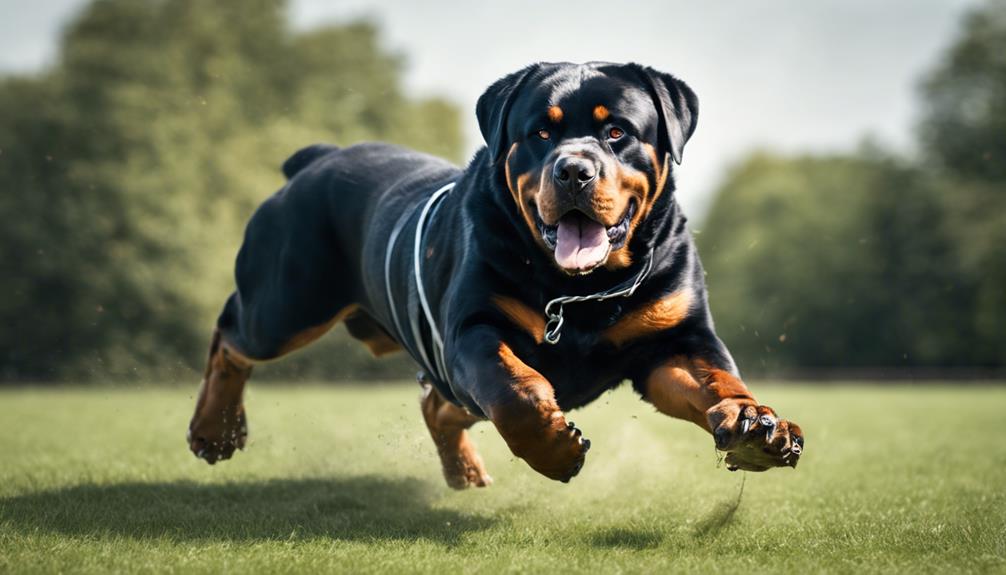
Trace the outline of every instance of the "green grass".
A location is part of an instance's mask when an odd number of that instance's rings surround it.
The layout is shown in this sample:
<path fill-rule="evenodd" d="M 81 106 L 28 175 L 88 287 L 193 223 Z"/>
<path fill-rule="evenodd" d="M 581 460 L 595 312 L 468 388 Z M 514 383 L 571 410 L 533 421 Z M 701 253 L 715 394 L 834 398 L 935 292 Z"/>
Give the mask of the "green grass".
<path fill-rule="evenodd" d="M 732 473 L 718 466 L 711 439 L 694 426 L 656 414 L 624 387 L 572 416 L 594 444 L 585 469 L 569 486 L 546 480 L 512 457 L 490 425 L 479 424 L 474 434 L 496 484 L 488 489 L 453 492 L 443 485 L 435 452 L 418 413 L 416 386 L 327 387 L 317 386 L 275 387 L 262 384 L 251 387 L 248 400 L 252 438 L 248 450 L 212 468 L 190 456 L 183 440 L 192 402 L 191 392 L 175 388 L 119 389 L 103 388 L 19 389 L 0 391 L 0 572 L 122 572 L 239 573 L 341 571 L 346 572 L 726 572 L 730 573 L 883 572 L 1006 572 L 1006 387 L 755 386 L 761 400 L 803 424 L 808 447 L 799 467 L 748 475 Z"/>

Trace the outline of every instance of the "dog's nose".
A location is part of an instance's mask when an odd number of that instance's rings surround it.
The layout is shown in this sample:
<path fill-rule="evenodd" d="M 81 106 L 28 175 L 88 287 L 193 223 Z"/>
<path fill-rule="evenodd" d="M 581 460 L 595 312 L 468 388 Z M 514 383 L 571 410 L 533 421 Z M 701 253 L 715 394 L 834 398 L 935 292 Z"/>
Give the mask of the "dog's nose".
<path fill-rule="evenodd" d="M 552 177 L 555 183 L 560 189 L 573 193 L 579 192 L 594 182 L 597 176 L 597 168 L 593 160 L 580 156 L 565 156 L 559 158 L 554 164 Z"/>

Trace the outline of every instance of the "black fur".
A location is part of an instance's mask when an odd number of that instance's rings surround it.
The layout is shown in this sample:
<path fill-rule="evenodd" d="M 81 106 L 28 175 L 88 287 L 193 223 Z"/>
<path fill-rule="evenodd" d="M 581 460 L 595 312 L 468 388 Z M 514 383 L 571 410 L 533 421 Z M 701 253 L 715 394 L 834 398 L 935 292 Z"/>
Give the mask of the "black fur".
<path fill-rule="evenodd" d="M 394 329 L 386 293 L 384 267 L 389 235 L 400 217 L 409 218 L 392 254 L 391 285 L 404 325 L 416 312 L 412 281 L 412 244 L 420 205 L 441 185 L 456 180 L 456 188 L 445 198 L 430 227 L 423 256 L 426 291 L 444 339 L 451 386 L 437 382 L 442 395 L 478 414 L 485 414 L 508 393 L 498 355 L 501 341 L 552 383 L 561 409 L 582 406 L 627 378 L 639 383 L 657 363 L 675 355 L 699 356 L 714 366 L 736 373 L 731 357 L 715 334 L 706 301 L 703 272 L 674 194 L 670 176 L 647 218 L 637 224 L 628 246 L 634 261 L 627 269 L 598 269 L 587 275 L 573 276 L 561 272 L 519 212 L 505 178 L 505 157 L 513 142 L 520 142 L 520 151 L 510 160 L 514 169 L 530 170 L 548 160 L 548 150 L 532 139 L 538 118 L 550 104 L 561 101 L 571 112 L 600 98 L 624 107 L 614 110 L 632 124 L 632 141 L 596 144 L 623 164 L 646 174 L 653 186 L 658 181 L 644 144 L 680 162 L 682 149 L 695 128 L 698 108 L 695 95 L 681 80 L 638 65 L 592 64 L 536 64 L 498 81 L 478 100 L 477 115 L 489 148 L 480 150 L 464 170 L 430 156 L 387 144 L 369 143 L 349 147 L 311 146 L 295 154 L 283 165 L 290 182 L 261 206 L 249 224 L 237 264 L 237 286 L 218 322 L 225 338 L 251 359 L 277 357 L 286 342 L 307 328 L 323 324 L 350 305 L 396 340 L 411 337 Z M 538 343 L 492 304 L 493 296 L 505 295 L 543 312 L 546 302 L 559 295 L 587 294 L 605 290 L 636 275 L 647 252 L 654 251 L 654 270 L 632 298 L 568 305 L 561 342 L 554 346 Z M 687 319 L 675 327 L 617 348 L 603 339 L 602 332 L 632 310 L 687 285 L 696 295 Z M 557 132 L 552 146 L 567 137 L 589 138 L 590 121 L 579 122 L 571 113 L 566 134 Z M 424 329 L 424 345 L 430 347 L 429 331 Z"/>

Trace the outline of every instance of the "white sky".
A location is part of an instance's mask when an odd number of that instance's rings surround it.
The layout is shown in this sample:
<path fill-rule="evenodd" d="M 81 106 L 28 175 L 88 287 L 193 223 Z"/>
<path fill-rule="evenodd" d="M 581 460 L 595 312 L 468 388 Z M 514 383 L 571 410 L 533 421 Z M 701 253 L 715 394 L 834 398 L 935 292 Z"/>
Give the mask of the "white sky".
<path fill-rule="evenodd" d="M 785 151 L 820 151 L 852 149 L 865 135 L 910 154 L 919 77 L 931 67 L 957 31 L 960 16 L 976 0 L 761 0 L 719 0 L 714 2 L 582 0 L 576 2 L 437 0 L 291 0 L 291 19 L 299 29 L 365 16 L 381 25 L 385 46 L 407 56 L 406 84 L 413 93 L 444 95 L 468 111 L 466 130 L 469 152 L 483 143 L 474 118 L 474 101 L 494 79 L 534 61 L 637 61 L 680 76 L 698 93 L 701 109 L 697 132 L 686 148 L 683 165 L 678 168 L 679 198 L 693 217 L 703 210 L 727 167 L 752 148 L 763 147 Z M 82 0 L 0 0 L 0 73 L 36 70 L 53 61 L 60 29 L 86 1 Z"/>

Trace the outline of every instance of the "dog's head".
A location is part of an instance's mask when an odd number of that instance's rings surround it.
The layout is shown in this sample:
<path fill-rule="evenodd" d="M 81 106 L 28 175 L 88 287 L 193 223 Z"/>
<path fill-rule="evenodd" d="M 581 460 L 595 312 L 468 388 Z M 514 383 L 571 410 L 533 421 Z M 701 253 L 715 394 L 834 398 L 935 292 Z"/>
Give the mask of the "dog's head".
<path fill-rule="evenodd" d="M 698 109 L 697 98 L 690 88 L 675 77 L 635 64 L 583 63 L 536 64 L 495 82 L 478 101 L 477 114 L 490 159 L 501 173 L 521 217 L 535 239 L 561 270 L 572 275 L 586 274 L 602 266 L 616 270 L 632 263 L 627 245 L 640 225 L 647 220 L 656 201 L 668 186 L 672 159 L 680 164 L 684 145 L 695 129 Z"/>

